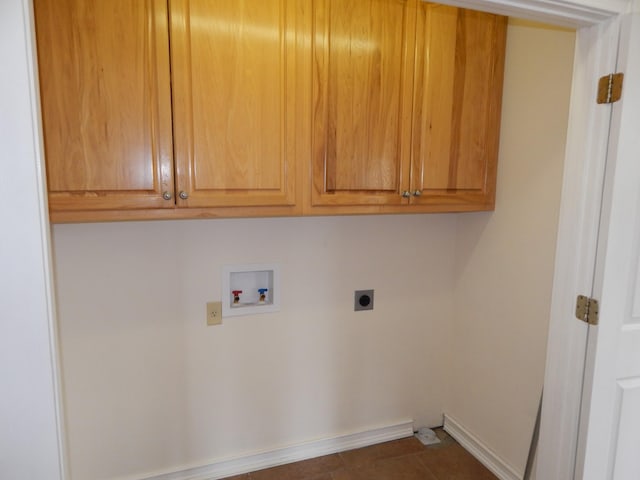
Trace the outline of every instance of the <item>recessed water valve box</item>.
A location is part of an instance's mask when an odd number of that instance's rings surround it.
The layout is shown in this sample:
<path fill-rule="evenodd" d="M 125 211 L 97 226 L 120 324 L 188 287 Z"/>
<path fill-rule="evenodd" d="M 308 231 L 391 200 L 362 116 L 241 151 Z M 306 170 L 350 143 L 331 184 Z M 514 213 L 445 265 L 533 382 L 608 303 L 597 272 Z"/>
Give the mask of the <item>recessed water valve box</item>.
<path fill-rule="evenodd" d="M 279 266 L 274 264 L 253 264 L 249 265 L 229 265 L 223 267 L 222 289 L 223 317 L 246 315 L 279 311 L 280 307 L 280 293 Z"/>
<path fill-rule="evenodd" d="M 374 304 L 374 290 L 372 289 L 370 290 L 361 290 L 355 291 L 354 298 L 354 311 L 369 310 L 373 310 Z"/>

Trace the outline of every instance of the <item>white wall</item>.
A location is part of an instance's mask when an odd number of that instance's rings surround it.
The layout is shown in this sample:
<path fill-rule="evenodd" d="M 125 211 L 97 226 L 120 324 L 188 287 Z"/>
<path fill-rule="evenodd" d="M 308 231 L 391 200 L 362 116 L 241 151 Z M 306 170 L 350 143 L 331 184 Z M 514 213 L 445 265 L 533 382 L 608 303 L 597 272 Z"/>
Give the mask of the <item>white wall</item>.
<path fill-rule="evenodd" d="M 214 460 L 374 427 L 411 418 L 417 425 L 440 425 L 445 391 L 448 332 L 452 309 L 456 216 L 448 215 L 389 216 L 173 221 L 166 222 L 59 225 L 53 228 L 72 479 L 103 479 L 137 473 L 175 469 L 187 464 L 204 464 Z M 222 326 L 206 327 L 205 302 L 220 298 L 220 271 L 223 264 L 277 262 L 282 266 L 282 310 L 278 313 L 225 319 Z M 353 290 L 375 288 L 375 309 L 370 312 L 353 312 Z"/>
<path fill-rule="evenodd" d="M 31 27 L 27 0 L 3 0 L 0 4 L 0 108 L 0 188 L 4 199 L 0 204 L 0 356 L 0 479 L 62 479 L 62 458 L 57 425 L 58 419 L 54 370 L 55 358 L 52 329 L 47 218 L 42 178 L 40 174 L 41 160 L 33 67 Z"/>
<path fill-rule="evenodd" d="M 543 381 L 559 204 L 563 166 L 575 34 L 569 31 L 544 27 L 522 21 L 510 21 L 508 34 L 496 211 L 492 213 L 459 215 L 457 234 L 453 335 L 450 386 L 445 412 L 454 418 L 518 471 L 524 470 Z"/>

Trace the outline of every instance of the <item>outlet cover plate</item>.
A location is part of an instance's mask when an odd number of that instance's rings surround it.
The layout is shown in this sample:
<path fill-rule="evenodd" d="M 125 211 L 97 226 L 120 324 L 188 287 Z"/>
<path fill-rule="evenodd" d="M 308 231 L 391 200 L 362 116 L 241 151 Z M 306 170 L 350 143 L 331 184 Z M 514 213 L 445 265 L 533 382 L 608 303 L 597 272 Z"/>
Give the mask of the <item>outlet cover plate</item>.
<path fill-rule="evenodd" d="M 222 302 L 219 301 L 215 302 L 207 302 L 207 325 L 210 326 L 218 325 L 222 324 Z"/>
<path fill-rule="evenodd" d="M 354 296 L 354 311 L 373 310 L 374 306 L 374 289 L 368 290 L 359 290 L 355 291 Z"/>

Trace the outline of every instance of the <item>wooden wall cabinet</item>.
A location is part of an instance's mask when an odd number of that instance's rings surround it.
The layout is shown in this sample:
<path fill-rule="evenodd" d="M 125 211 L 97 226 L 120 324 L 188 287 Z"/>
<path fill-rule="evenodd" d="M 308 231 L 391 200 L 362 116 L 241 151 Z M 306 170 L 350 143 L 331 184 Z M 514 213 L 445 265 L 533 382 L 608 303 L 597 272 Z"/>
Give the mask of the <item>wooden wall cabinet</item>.
<path fill-rule="evenodd" d="M 399 194 L 400 187 L 408 182 L 410 157 L 409 146 L 411 127 L 412 95 L 416 5 L 414 0 L 316 0 L 314 4 L 312 50 L 313 62 L 313 94 L 312 181 L 311 201 L 313 206 L 368 205 L 400 205 L 405 201 Z"/>
<path fill-rule="evenodd" d="M 506 18 L 411 0 L 97 0 L 34 0 L 50 210 L 53 222 L 172 218 L 479 210 L 492 208 L 494 200 Z"/>
<path fill-rule="evenodd" d="M 494 208 L 499 138 L 507 17 L 435 4 L 419 3 L 417 23 L 417 39 L 415 79 L 412 151 L 412 172 L 410 181 L 411 201 L 415 204 L 448 209 L 490 209 Z"/>
<path fill-rule="evenodd" d="M 81 0 L 36 0 L 34 4 L 37 35 L 42 111 L 50 211 L 54 219 L 57 212 L 104 210 L 173 208 L 173 202 L 164 200 L 163 193 L 173 196 L 174 187 L 168 27 L 167 3 L 163 0 L 134 1 L 114 0 L 87 1 Z"/>
<path fill-rule="evenodd" d="M 308 213 L 338 213 L 487 210 L 494 206 L 507 17 L 410 0 L 321 0 L 314 11 L 313 64 L 314 127 L 312 137 L 313 149 Z"/>
<path fill-rule="evenodd" d="M 299 130 L 305 123 L 300 117 L 306 97 L 302 83 L 297 81 L 298 55 L 302 32 L 299 22 L 300 1 L 295 0 L 171 0 L 171 50 L 173 86 L 173 112 L 177 192 L 188 192 L 188 198 L 178 203 L 183 206 L 194 207 L 280 206 L 291 207 L 296 205 L 298 138 Z"/>
<path fill-rule="evenodd" d="M 305 122 L 300 118 L 310 98 L 296 77 L 300 69 L 301 2 L 294 0 L 170 0 L 34 0 L 35 9 L 50 210 L 52 221 L 77 221 L 216 216 L 287 215 L 301 212 L 298 161 Z"/>

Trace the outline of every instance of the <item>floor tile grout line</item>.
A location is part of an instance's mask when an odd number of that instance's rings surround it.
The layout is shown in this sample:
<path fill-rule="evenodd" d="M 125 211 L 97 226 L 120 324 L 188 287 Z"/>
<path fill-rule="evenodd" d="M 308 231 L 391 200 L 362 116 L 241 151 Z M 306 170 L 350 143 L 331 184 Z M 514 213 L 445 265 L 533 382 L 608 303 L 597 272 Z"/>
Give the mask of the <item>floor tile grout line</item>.
<path fill-rule="evenodd" d="M 420 454 L 416 454 L 417 460 L 431 475 L 435 480 L 440 480 L 440 478 L 420 457 Z"/>

